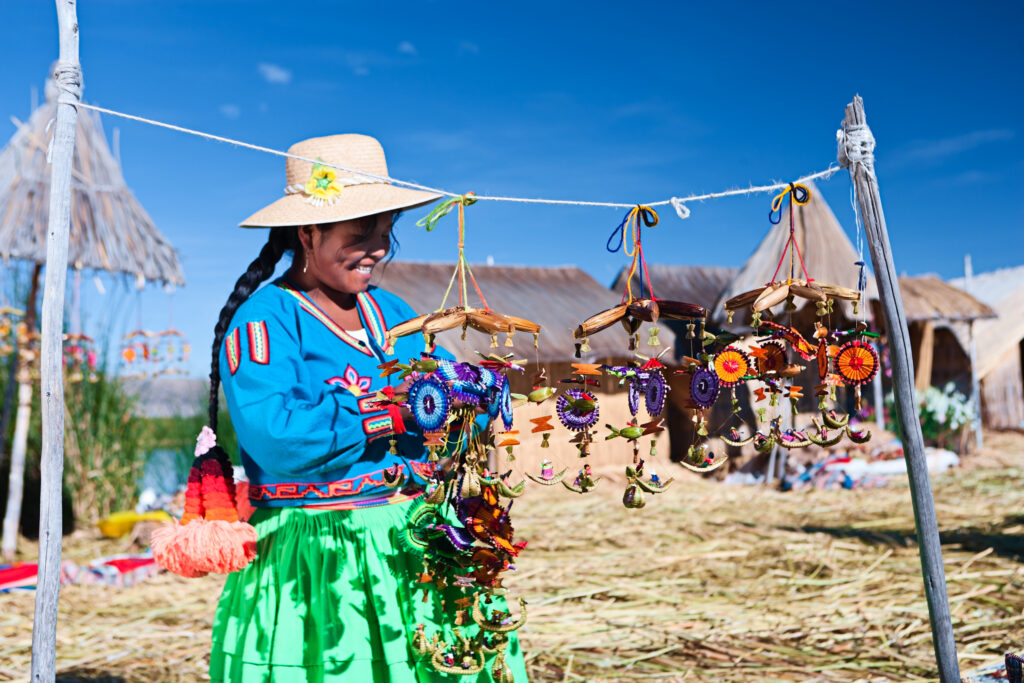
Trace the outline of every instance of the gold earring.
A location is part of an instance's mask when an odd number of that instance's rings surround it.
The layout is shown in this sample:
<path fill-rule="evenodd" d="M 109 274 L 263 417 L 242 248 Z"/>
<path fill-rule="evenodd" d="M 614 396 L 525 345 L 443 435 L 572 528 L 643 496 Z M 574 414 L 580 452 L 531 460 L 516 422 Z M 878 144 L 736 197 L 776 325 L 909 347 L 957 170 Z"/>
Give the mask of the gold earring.
<path fill-rule="evenodd" d="M 309 250 L 306 250 L 304 260 L 304 264 L 302 272 L 305 273 L 308 271 L 308 267 L 310 254 Z"/>

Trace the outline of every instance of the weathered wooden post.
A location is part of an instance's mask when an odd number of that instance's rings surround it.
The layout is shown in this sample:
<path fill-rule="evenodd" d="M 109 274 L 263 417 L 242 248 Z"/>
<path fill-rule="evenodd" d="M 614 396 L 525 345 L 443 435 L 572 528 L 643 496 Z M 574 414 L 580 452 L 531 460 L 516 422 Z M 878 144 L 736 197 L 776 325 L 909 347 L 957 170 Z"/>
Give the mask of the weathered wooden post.
<path fill-rule="evenodd" d="M 971 403 L 974 408 L 975 415 L 972 427 L 975 433 L 976 447 L 979 452 L 984 448 L 979 379 L 977 369 L 977 357 L 974 330 L 975 320 L 967 320 L 969 347 L 969 360 L 971 368 Z M 970 254 L 965 254 L 964 261 L 964 289 L 973 296 L 972 286 L 973 268 Z"/>
<path fill-rule="evenodd" d="M 61 504 L 64 428 L 63 359 L 63 316 L 71 209 L 71 182 L 78 104 L 81 98 L 82 76 L 79 60 L 79 34 L 75 0 L 56 0 L 59 31 L 59 59 L 55 67 L 54 79 L 59 91 L 56 121 L 50 152 L 51 169 L 45 281 L 40 348 L 42 431 L 39 565 L 34 617 L 31 679 L 33 683 L 48 683 L 56 679 L 56 636 L 61 556 L 62 523 Z"/>
<path fill-rule="evenodd" d="M 939 676 L 942 683 L 960 683 L 960 677 L 943 566 L 939 533 L 918 414 L 914 399 L 914 373 L 908 329 L 874 170 L 874 139 L 866 122 L 862 99 L 858 94 L 846 108 L 843 128 L 839 131 L 838 162 L 849 169 L 863 219 L 888 334 L 893 372 L 892 381 L 897 415 L 906 459 L 924 582 Z"/>
<path fill-rule="evenodd" d="M 12 366 L 16 371 L 13 375 L 18 387 L 18 404 L 11 452 L 8 490 L 0 549 L 4 562 L 13 562 L 16 552 L 21 515 L 24 484 L 24 471 L 34 383 L 31 374 L 34 350 L 32 342 L 25 338 L 19 347 Z M 29 336 L 36 328 L 37 300 L 41 267 L 37 263 L 32 270 L 31 283 L 23 321 Z M 6 422 L 2 425 L 6 431 Z"/>

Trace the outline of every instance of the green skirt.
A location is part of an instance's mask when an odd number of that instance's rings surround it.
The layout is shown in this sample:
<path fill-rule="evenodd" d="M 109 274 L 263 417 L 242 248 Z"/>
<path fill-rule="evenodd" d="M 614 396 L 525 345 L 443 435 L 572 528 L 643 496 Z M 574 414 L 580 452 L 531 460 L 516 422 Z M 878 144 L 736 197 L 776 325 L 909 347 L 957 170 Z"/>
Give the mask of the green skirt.
<path fill-rule="evenodd" d="M 212 682 L 255 683 L 327 683 L 337 681 L 406 683 L 436 681 L 471 683 L 490 681 L 489 666 L 478 676 L 452 676 L 436 673 L 427 661 L 417 661 L 411 646 L 418 624 L 425 623 L 427 636 L 440 631 L 452 643 L 451 635 L 438 625 L 451 622 L 443 614 L 437 592 L 431 588 L 427 601 L 414 584 L 422 568 L 422 557 L 398 541 L 413 503 L 404 503 L 344 511 L 286 508 L 258 509 L 250 521 L 258 532 L 258 555 L 252 564 L 228 577 L 214 617 L 210 675 Z M 505 657 L 517 683 L 527 681 L 524 659 L 516 636 L 512 633 Z M 475 634 L 475 625 L 461 629 L 470 637 Z"/>

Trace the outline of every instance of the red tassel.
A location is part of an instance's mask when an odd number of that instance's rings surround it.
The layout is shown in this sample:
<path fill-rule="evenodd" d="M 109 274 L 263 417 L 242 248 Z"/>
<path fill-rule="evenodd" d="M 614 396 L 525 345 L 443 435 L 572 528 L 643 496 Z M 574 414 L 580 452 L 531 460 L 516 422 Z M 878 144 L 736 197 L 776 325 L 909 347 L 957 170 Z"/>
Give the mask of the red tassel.
<path fill-rule="evenodd" d="M 154 558 L 159 565 L 174 573 L 190 578 L 202 576 L 208 573 L 229 573 L 243 569 L 255 558 L 257 537 L 255 528 L 244 522 L 209 521 L 198 519 L 186 525 L 168 525 L 154 531 L 152 541 Z"/>
<path fill-rule="evenodd" d="M 212 442 L 212 432 L 205 428 L 197 452 L 197 457 L 189 473 L 184 514 L 180 524 L 166 525 L 154 531 L 152 538 L 153 555 L 158 565 L 184 577 L 195 578 L 210 573 L 227 573 L 244 569 L 256 556 L 257 533 L 254 527 L 239 519 L 239 513 L 236 509 L 236 490 L 233 478 L 233 470 L 224 451 Z M 248 493 L 245 486 L 243 495 Z"/>

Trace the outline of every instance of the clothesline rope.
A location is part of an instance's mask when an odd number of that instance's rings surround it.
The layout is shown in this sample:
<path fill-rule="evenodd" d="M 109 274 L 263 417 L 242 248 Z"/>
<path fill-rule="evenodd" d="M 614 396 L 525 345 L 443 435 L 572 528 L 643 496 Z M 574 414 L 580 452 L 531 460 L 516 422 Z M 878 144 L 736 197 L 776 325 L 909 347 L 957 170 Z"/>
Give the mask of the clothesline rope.
<path fill-rule="evenodd" d="M 463 194 L 345 167 L 339 165 L 221 136 L 84 103 L 78 102 L 75 106 L 142 123 L 281 157 L 313 163 L 389 183 L 429 192 L 453 198 Z M 672 205 L 680 219 L 689 218 L 690 212 L 686 204 L 706 200 L 771 192 L 788 187 L 791 182 L 779 182 L 767 185 L 753 186 L 703 194 L 678 197 L 652 202 L 646 202 L 645 206 L 659 206 Z M 637 203 L 622 203 L 497 196 L 477 195 L 475 200 L 538 204 L 622 208 L 636 207 Z M 826 179 L 842 169 L 836 165 L 830 165 L 827 169 L 797 178 L 793 183 L 807 182 L 818 179 Z"/>

